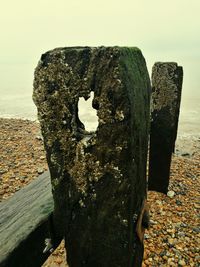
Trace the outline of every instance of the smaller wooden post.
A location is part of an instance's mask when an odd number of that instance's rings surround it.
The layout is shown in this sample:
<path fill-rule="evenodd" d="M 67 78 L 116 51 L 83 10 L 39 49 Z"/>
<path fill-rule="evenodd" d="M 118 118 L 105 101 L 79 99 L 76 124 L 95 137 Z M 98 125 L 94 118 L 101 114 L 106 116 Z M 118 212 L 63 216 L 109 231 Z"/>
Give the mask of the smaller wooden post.
<path fill-rule="evenodd" d="M 152 190 L 164 193 L 167 193 L 168 189 L 170 172 L 171 157 L 174 150 L 177 133 L 181 94 L 183 75 L 183 69 L 173 62 L 158 62 L 154 64 L 152 72 L 152 92 L 151 115 L 150 145 L 149 166 L 149 175 L 148 186 L 149 190 Z"/>

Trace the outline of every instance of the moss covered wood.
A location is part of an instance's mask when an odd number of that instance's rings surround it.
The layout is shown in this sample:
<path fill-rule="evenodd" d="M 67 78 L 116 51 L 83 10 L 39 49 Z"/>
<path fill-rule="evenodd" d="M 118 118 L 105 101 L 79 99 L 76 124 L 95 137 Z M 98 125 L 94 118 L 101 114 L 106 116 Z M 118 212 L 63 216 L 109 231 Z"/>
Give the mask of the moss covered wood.
<path fill-rule="evenodd" d="M 153 66 L 152 73 L 152 92 L 151 115 L 150 145 L 149 170 L 149 177 L 148 186 L 149 190 L 152 190 L 160 192 L 167 193 L 168 189 L 170 172 L 171 157 L 174 150 L 177 133 L 179 113 L 181 97 L 183 74 L 183 69 L 175 63 L 171 62 L 158 62 Z"/>
<path fill-rule="evenodd" d="M 140 241 L 136 232 L 136 226 L 146 194 L 146 166 L 149 125 L 150 83 L 145 61 L 140 50 L 136 48 L 116 47 L 72 47 L 56 49 L 43 54 L 35 72 L 33 99 L 38 109 L 38 116 L 41 126 L 50 172 L 55 205 L 54 222 L 58 236 L 64 236 L 67 250 L 67 260 L 70 267 L 113 266 L 141 266 L 143 254 L 143 245 Z M 97 110 L 98 120 L 98 127 L 96 132 L 86 132 L 84 126 L 78 116 L 78 102 L 80 97 L 89 98 L 92 90 L 94 93 L 93 108 Z"/>
<path fill-rule="evenodd" d="M 45 238 L 53 238 L 53 226 L 51 220 L 53 209 L 53 199 L 51 191 L 50 176 L 49 172 L 45 172 L 31 183 L 20 190 L 7 200 L 0 203 L 0 267 L 38 267 L 43 264 L 50 254 L 50 252 L 43 253 L 45 246 Z M 55 245 L 57 246 L 61 240 Z"/>

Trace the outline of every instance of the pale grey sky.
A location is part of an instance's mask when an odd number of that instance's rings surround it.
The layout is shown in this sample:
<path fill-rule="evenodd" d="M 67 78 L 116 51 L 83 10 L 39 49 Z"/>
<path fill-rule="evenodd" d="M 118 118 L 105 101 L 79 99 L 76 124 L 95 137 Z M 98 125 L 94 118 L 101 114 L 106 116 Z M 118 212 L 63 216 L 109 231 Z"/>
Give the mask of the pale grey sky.
<path fill-rule="evenodd" d="M 11 94 L 15 91 L 26 94 L 31 95 L 32 91 L 32 82 L 34 69 L 42 53 L 56 47 L 79 45 L 97 46 L 102 45 L 138 46 L 142 51 L 146 59 L 149 71 L 155 61 L 175 61 L 184 66 L 184 94 L 191 95 L 193 91 L 200 95 L 200 49 L 200 19 L 199 15 L 200 9 L 200 0 L 96 0 L 36 0 L 32 1 L 24 0 L 0 0 L 0 33 L 1 37 L 0 46 L 0 93 Z"/>

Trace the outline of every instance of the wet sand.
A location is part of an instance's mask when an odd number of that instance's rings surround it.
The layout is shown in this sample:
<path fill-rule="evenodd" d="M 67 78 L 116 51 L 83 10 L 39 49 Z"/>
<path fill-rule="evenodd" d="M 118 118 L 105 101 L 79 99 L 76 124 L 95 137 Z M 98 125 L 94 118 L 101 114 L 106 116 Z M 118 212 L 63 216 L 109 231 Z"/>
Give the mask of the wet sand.
<path fill-rule="evenodd" d="M 176 152 L 173 157 L 169 190 L 172 191 L 171 197 L 155 192 L 148 192 L 148 201 L 150 205 L 150 228 L 146 231 L 144 240 L 145 248 L 143 267 L 148 266 L 167 266 L 199 266 L 200 260 L 199 252 L 200 244 L 200 218 L 199 214 L 200 206 L 200 187 L 199 183 L 200 173 L 200 138 L 197 136 L 182 136 L 177 140 Z M 0 200 L 2 201 L 12 195 L 22 187 L 29 183 L 36 177 L 47 169 L 47 165 L 41 136 L 38 123 L 26 120 L 8 119 L 0 119 Z M 52 254 L 43 266 L 48 267 L 67 266 L 65 262 L 64 247 L 63 242 L 60 247 Z"/>

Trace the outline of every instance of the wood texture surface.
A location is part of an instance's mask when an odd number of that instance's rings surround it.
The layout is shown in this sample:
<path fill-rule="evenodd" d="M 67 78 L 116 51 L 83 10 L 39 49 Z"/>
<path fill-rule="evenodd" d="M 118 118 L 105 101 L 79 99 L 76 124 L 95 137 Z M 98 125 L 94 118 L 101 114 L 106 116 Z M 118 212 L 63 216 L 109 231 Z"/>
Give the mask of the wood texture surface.
<path fill-rule="evenodd" d="M 21 267 L 25 266 L 29 267 L 34 266 L 40 266 L 49 255 L 48 253 L 44 254 L 43 251 L 45 246 L 44 239 L 49 237 L 49 222 L 53 209 L 53 201 L 49 173 L 48 171 L 37 178 L 27 186 L 16 193 L 10 198 L 0 203 L 0 266 L 3 267 L 19 266 Z"/>
<path fill-rule="evenodd" d="M 130 47 L 68 47 L 53 50 L 43 54 L 35 71 L 33 99 L 38 109 L 38 116 L 41 126 L 51 177 L 55 207 L 54 214 L 55 227 L 57 236 L 65 236 L 65 243 L 67 250 L 68 263 L 70 267 L 89 267 L 98 266 L 105 267 L 110 266 L 114 267 L 121 266 L 141 266 L 143 254 L 143 244 L 137 235 L 136 230 L 137 221 L 140 216 L 143 201 L 146 197 L 146 170 L 147 148 L 149 129 L 150 81 L 144 57 L 138 48 Z M 78 104 L 81 97 L 88 99 L 91 92 L 95 93 L 92 102 L 92 106 L 96 111 L 98 118 L 98 126 L 96 132 L 87 132 L 79 117 Z"/>
<path fill-rule="evenodd" d="M 174 150 L 177 133 L 179 113 L 181 98 L 183 75 L 183 69 L 174 62 L 158 62 L 154 64 L 152 72 L 152 94 L 151 117 L 150 142 L 149 167 L 149 175 L 148 186 L 149 190 L 159 191 L 157 192 L 167 193 L 168 189 L 170 174 L 171 157 Z"/>

